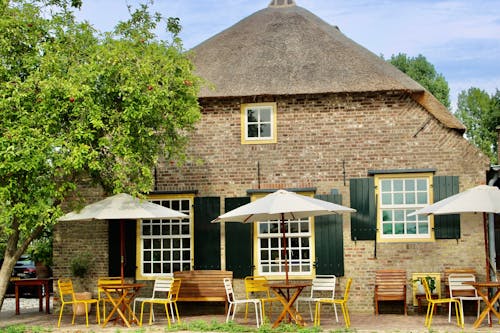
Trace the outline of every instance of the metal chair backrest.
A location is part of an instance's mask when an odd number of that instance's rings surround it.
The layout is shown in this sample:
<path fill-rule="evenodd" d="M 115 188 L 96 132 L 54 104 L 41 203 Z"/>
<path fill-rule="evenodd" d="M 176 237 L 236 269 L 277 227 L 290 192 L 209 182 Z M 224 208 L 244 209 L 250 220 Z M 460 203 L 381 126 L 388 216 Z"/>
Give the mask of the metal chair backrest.
<path fill-rule="evenodd" d="M 465 273 L 451 273 L 448 277 L 449 290 L 451 298 L 455 297 L 466 296 L 470 296 L 477 297 L 477 292 L 475 288 L 471 285 L 464 284 L 463 282 L 476 282 L 475 274 Z"/>
<path fill-rule="evenodd" d="M 98 299 L 105 298 L 106 298 L 106 295 L 101 287 L 99 287 L 101 285 L 118 285 L 122 284 L 122 282 L 121 277 L 101 277 L 99 278 L 98 278 Z"/>
<path fill-rule="evenodd" d="M 344 302 L 347 302 L 348 300 L 350 290 L 352 283 L 352 278 L 349 278 L 346 283 L 346 285 L 344 293 L 344 299 L 343 297 Z"/>
<path fill-rule="evenodd" d="M 270 297 L 270 292 L 268 284 L 268 279 L 263 276 L 247 276 L 244 281 L 245 285 L 245 290 L 247 298 L 251 298 L 251 293 L 265 293 L 268 298 Z"/>
<path fill-rule="evenodd" d="M 227 278 L 225 278 L 223 279 L 227 297 L 229 303 L 233 303 L 236 299 L 235 298 L 231 279 Z"/>
<path fill-rule="evenodd" d="M 169 291 L 168 297 L 172 302 L 176 302 L 177 301 L 181 285 L 181 279 L 179 278 L 175 278 L 173 279 L 172 280 L 171 287 Z"/>
<path fill-rule="evenodd" d="M 154 299 L 157 295 L 157 293 L 166 293 L 165 296 L 171 291 L 172 285 L 175 279 L 171 278 L 167 278 L 169 279 L 156 279 L 153 288 L 153 292 L 152 296 Z"/>
<path fill-rule="evenodd" d="M 312 280 L 311 293 L 311 298 L 317 297 L 334 299 L 335 295 L 336 279 L 336 275 L 318 275 Z"/>
<path fill-rule="evenodd" d="M 58 286 L 60 299 L 64 302 L 73 302 L 76 300 L 73 287 L 72 280 L 68 278 L 63 278 L 65 279 L 59 279 L 58 282 Z"/>

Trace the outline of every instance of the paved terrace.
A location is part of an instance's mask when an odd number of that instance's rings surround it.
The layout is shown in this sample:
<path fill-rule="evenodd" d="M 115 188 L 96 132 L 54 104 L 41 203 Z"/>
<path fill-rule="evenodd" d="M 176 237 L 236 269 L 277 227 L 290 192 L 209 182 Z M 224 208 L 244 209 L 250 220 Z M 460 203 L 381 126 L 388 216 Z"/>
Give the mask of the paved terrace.
<path fill-rule="evenodd" d="M 371 314 L 351 313 L 351 327 L 349 332 L 367 333 L 386 332 L 411 333 L 426 332 L 500 332 L 500 324 L 495 320 L 492 327 L 488 327 L 486 319 L 480 328 L 475 330 L 472 326 L 476 316 L 466 316 L 464 329 L 458 328 L 452 318 L 452 323 L 448 323 L 448 316 L 442 313 L 433 316 L 431 331 L 424 327 L 425 314 L 411 314 L 407 316 L 396 314 L 383 314 L 376 316 Z M 134 324 L 131 329 L 110 323 L 105 328 L 95 323 L 95 312 L 89 318 L 89 327 L 85 327 L 85 316 L 77 316 L 75 325 L 71 325 L 71 315 L 69 311 L 63 315 L 61 328 L 57 328 L 58 313 L 47 314 L 38 312 L 38 299 L 20 299 L 21 314 L 16 317 L 14 309 L 14 298 L 6 298 L 0 316 L 0 331 L 3 327 L 18 324 L 49 328 L 51 332 L 136 332 L 141 329 Z M 188 322 L 202 320 L 209 323 L 214 320 L 223 323 L 226 316 L 222 314 L 223 307 L 205 307 L 199 308 L 199 313 L 212 313 L 203 315 L 186 313 L 181 306 L 180 310 L 181 320 Z M 333 312 L 329 313 L 325 307 L 322 317 L 322 328 L 324 332 L 344 331 L 345 327 L 339 309 L 339 323 L 335 322 Z M 167 327 L 166 317 L 162 314 L 158 314 L 156 322 L 151 326 L 143 325 L 144 332 L 164 332 Z M 255 318 L 253 313 L 249 313 L 249 320 L 245 323 L 243 307 L 239 307 L 235 319 L 236 323 L 255 328 Z M 303 307 L 301 311 L 307 321 L 307 326 L 312 328 L 307 308 Z M 274 305 L 274 312 L 278 308 Z"/>

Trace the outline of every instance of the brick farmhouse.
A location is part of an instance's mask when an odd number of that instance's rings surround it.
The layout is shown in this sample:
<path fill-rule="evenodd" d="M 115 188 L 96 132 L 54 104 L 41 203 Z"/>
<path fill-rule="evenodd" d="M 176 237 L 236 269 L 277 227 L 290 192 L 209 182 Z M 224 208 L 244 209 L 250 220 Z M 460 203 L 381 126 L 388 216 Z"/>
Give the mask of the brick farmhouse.
<path fill-rule="evenodd" d="M 387 268 L 406 269 L 409 285 L 413 273 L 442 272 L 446 269 L 468 267 L 476 269 L 479 279 L 484 279 L 486 256 L 483 217 L 479 214 L 442 217 L 407 217 L 409 213 L 425 205 L 485 182 L 490 165 L 489 159 L 463 137 L 465 127 L 433 96 L 419 84 L 376 55 L 346 37 L 340 30 L 290 0 L 280 0 L 253 14 L 190 50 L 196 73 L 207 81 L 199 95 L 202 117 L 190 141 L 187 164 L 178 165 L 173 161 L 163 161 L 156 169 L 155 187 L 148 196 L 154 201 L 190 215 L 185 221 L 134 221 L 128 224 L 126 273 L 129 279 L 148 281 L 179 270 L 204 269 L 221 269 L 233 271 L 237 288 L 242 288 L 242 277 L 249 275 L 263 275 L 272 280 L 284 279 L 280 232 L 276 222 L 210 224 L 220 214 L 281 188 L 339 203 L 356 209 L 357 213 L 290 221 L 287 230 L 291 279 L 310 279 L 316 275 L 336 274 L 342 291 L 347 277 L 353 278 L 350 306 L 352 311 L 373 312 L 374 271 Z M 59 223 L 56 229 L 54 248 L 56 277 L 69 275 L 69 262 L 76 253 L 86 250 L 96 255 L 94 265 L 86 283 L 94 286 L 98 276 L 117 275 L 118 227 L 109 221 L 94 221 L 86 223 Z M 408 303 L 412 303 L 412 288 L 408 287 Z M 96 189 L 92 194 L 95 200 L 101 193 Z"/>

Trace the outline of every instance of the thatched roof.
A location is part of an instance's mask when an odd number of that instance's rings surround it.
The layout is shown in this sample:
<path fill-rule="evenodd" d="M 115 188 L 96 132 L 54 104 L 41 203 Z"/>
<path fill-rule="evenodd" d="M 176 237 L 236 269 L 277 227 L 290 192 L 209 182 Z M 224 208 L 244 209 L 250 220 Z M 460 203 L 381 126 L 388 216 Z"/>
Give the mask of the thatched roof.
<path fill-rule="evenodd" d="M 273 0 L 268 7 L 253 14 L 195 47 L 191 51 L 196 73 L 211 83 L 214 87 L 202 87 L 199 97 L 223 97 L 328 93 L 390 91 L 404 91 L 421 94 L 426 92 L 422 86 L 378 56 L 346 37 L 338 28 L 327 23 L 307 10 L 295 5 L 294 0 Z M 464 129 L 462 124 L 452 116 L 455 121 L 448 119 L 444 125 L 453 128 Z M 450 112 L 443 107 L 446 113 Z M 439 113 L 444 110 L 435 110 Z"/>

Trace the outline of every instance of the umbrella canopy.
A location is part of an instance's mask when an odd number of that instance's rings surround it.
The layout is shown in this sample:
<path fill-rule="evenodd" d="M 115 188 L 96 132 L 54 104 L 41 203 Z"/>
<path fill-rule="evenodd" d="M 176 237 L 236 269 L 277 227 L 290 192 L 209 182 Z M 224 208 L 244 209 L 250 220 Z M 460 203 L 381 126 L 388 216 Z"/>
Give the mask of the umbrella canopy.
<path fill-rule="evenodd" d="M 279 190 L 264 197 L 232 210 L 214 219 L 211 223 L 220 222 L 237 222 L 248 223 L 257 221 L 280 220 L 283 240 L 283 256 L 285 259 L 285 279 L 288 283 L 288 265 L 286 253 L 286 243 L 285 220 L 296 219 L 339 213 L 355 212 L 356 210 L 351 208 L 298 194 L 284 190 Z"/>
<path fill-rule="evenodd" d="M 298 194 L 284 190 L 279 190 L 262 198 L 237 208 L 218 217 L 211 222 L 239 222 L 246 223 L 260 221 L 286 219 L 297 219 L 338 213 L 355 212 L 356 210 L 351 208 Z"/>
<path fill-rule="evenodd" d="M 480 185 L 442 200 L 418 210 L 412 213 L 408 214 L 409 216 L 416 215 L 428 215 L 432 214 L 437 215 L 455 214 L 464 213 L 500 213 L 500 190 L 497 186 Z"/>
<path fill-rule="evenodd" d="M 144 199 L 137 198 L 125 193 L 120 193 L 97 202 L 85 206 L 82 210 L 71 212 L 59 218 L 59 221 L 80 221 L 99 220 L 122 219 L 128 219 L 133 220 L 140 219 L 181 218 L 188 217 L 186 214 L 152 203 Z"/>
<path fill-rule="evenodd" d="M 150 202 L 144 199 L 137 198 L 125 193 L 120 193 L 97 202 L 88 205 L 79 211 L 73 211 L 59 218 L 58 221 L 79 221 L 102 220 L 120 220 L 120 227 L 121 279 L 124 280 L 125 247 L 124 240 L 124 220 L 151 219 L 164 219 L 185 218 L 189 215 Z"/>

